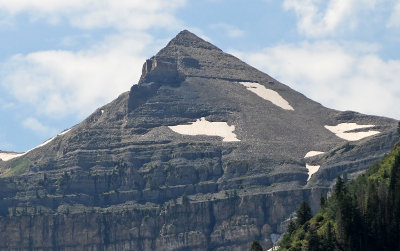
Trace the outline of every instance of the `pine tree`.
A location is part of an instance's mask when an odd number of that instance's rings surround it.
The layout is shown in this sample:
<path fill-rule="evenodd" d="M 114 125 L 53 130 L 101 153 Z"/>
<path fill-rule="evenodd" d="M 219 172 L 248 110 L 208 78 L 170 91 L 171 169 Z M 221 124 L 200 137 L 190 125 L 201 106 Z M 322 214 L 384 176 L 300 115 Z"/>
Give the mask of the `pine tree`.
<path fill-rule="evenodd" d="M 323 208 L 325 207 L 326 203 L 326 198 L 322 195 L 324 194 L 321 194 L 320 201 L 320 207 Z"/>
<path fill-rule="evenodd" d="M 307 202 L 306 201 L 302 201 L 298 210 L 297 209 L 297 213 L 296 226 L 298 227 L 302 226 L 304 223 L 311 219 L 312 215 L 311 214 L 311 210 Z"/>
<path fill-rule="evenodd" d="M 388 227 L 387 225 L 387 231 L 390 235 L 389 240 L 389 248 L 394 248 L 399 245 L 400 239 L 400 181 L 400 154 L 395 157 L 395 161 L 392 168 L 390 178 L 389 191 L 389 195 L 388 208 L 390 208 L 390 222 Z"/>
<path fill-rule="evenodd" d="M 296 229 L 296 225 L 294 221 L 292 220 L 290 220 L 290 221 L 287 228 L 287 233 L 292 234 Z"/>
<path fill-rule="evenodd" d="M 331 222 L 328 222 L 327 227 L 323 240 L 323 245 L 322 243 L 323 249 L 323 250 L 328 251 L 334 251 L 335 249 L 335 241 L 336 243 L 335 235 L 335 231 L 333 226 Z"/>
<path fill-rule="evenodd" d="M 251 251 L 263 251 L 262 247 L 258 241 L 254 240 L 252 243 L 250 250 Z"/>
<path fill-rule="evenodd" d="M 320 241 L 320 239 L 314 226 L 310 226 L 309 230 L 306 237 L 306 250 L 309 251 L 317 251 L 321 250 Z"/>
<path fill-rule="evenodd" d="M 394 149 L 394 152 L 379 164 L 374 165 L 366 174 L 359 176 L 356 181 L 345 183 L 342 177 L 337 178 L 334 194 L 326 202 L 322 196 L 320 200 L 322 212 L 314 220 L 305 222 L 309 210 L 303 201 L 297 212 L 296 229 L 292 234 L 288 233 L 284 235 L 283 240 L 279 244 L 283 250 L 323 250 L 330 251 L 341 250 L 345 251 L 350 250 L 400 250 L 400 142 Z M 288 230 L 292 231 L 293 226 L 288 226 Z"/>
<path fill-rule="evenodd" d="M 344 191 L 344 182 L 343 180 L 339 175 L 336 181 L 335 188 L 335 195 L 340 196 Z"/>

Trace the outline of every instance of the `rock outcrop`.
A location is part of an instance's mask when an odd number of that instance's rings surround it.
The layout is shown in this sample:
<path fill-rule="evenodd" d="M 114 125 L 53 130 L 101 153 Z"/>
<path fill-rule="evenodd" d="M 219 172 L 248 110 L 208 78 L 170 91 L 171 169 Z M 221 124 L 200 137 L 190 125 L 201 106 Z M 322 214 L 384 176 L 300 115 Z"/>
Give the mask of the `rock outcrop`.
<path fill-rule="evenodd" d="M 390 151 L 397 138 L 397 121 L 386 118 L 328 109 L 187 31 L 182 31 L 159 53 L 145 62 L 139 83 L 112 102 L 98 109 L 84 121 L 67 132 L 58 135 L 52 141 L 17 158 L 0 162 L 0 249 L 7 250 L 245 250 L 255 238 L 265 247 L 272 247 L 272 237 L 283 231 L 281 225 L 304 199 L 309 201 L 315 211 L 318 207 L 320 195 L 326 194 L 337 176 L 344 173 L 351 179 L 361 173 L 374 161 L 378 160 Z M 196 132 L 195 128 L 188 134 L 180 134 L 170 129 L 175 126 L 192 124 L 199 119 L 213 123 L 223 123 L 234 131 L 237 141 L 224 141 L 217 131 L 209 132 L 211 136 Z M 373 130 L 380 133 L 349 142 L 324 127 L 352 123 L 371 126 L 347 131 L 343 133 L 367 133 Z M 320 166 L 310 178 L 305 164 Z M 308 158 L 303 158 L 311 150 L 324 153 Z M 280 103 L 282 99 L 294 109 L 283 109 Z"/>

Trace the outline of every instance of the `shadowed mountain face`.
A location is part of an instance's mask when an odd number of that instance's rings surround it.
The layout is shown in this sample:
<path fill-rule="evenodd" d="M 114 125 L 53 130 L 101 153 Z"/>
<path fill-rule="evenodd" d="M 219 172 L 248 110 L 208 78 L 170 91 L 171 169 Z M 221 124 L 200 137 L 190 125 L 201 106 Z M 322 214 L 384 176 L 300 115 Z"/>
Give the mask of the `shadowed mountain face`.
<path fill-rule="evenodd" d="M 338 174 L 346 173 L 349 178 L 355 177 L 390 150 L 397 137 L 397 121 L 391 119 L 328 109 L 187 31 L 182 31 L 159 53 L 145 62 L 139 83 L 112 102 L 98 109 L 84 121 L 70 130 L 60 134 L 49 142 L 28 152 L 24 155 L 0 162 L 0 249 L 123 250 L 246 250 L 254 239 L 260 240 L 264 247 L 270 247 L 275 236 L 283 231 L 283 223 L 305 198 L 317 210 L 320 194 L 326 194 Z"/>

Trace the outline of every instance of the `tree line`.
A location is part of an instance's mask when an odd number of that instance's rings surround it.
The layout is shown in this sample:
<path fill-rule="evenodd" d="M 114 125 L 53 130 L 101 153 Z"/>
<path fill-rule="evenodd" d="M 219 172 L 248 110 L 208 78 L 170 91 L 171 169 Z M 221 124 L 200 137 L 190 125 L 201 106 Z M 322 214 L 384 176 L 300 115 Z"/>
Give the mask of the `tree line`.
<path fill-rule="evenodd" d="M 290 223 L 286 233 L 279 244 L 279 250 L 324 250 L 328 251 L 341 250 L 400 250 L 400 147 L 396 147 L 392 152 L 380 162 L 375 164 L 364 174 L 346 184 L 342 178 L 338 176 L 332 195 L 327 199 L 321 196 L 321 210 L 311 219 L 311 211 L 306 202 L 302 202 L 296 214 L 297 218 Z"/>

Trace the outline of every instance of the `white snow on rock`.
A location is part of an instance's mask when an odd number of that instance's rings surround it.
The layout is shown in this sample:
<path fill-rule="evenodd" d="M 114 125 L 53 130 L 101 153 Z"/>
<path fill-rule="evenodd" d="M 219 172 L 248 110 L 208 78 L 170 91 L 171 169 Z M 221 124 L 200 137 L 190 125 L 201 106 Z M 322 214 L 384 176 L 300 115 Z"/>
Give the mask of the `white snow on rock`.
<path fill-rule="evenodd" d="M 69 132 L 72 128 L 65 130 L 57 135 L 58 136 L 63 135 Z"/>
<path fill-rule="evenodd" d="M 277 92 L 266 88 L 262 85 L 258 83 L 252 82 L 241 82 L 239 83 L 248 88 L 246 89 L 256 94 L 260 97 L 271 102 L 276 105 L 286 110 L 294 110 L 294 108 L 290 105 L 288 101 L 286 100 Z"/>
<path fill-rule="evenodd" d="M 66 130 L 51 138 L 47 140 L 41 144 L 23 153 L 0 153 L 0 159 L 4 161 L 7 161 L 24 155 L 30 152 L 35 149 L 39 148 L 45 145 L 46 145 L 52 141 L 58 136 L 64 135 L 65 134 L 69 132 L 72 128 L 67 130 Z"/>
<path fill-rule="evenodd" d="M 67 130 L 66 130 L 51 138 L 39 145 L 31 149 L 24 153 L 25 154 L 26 154 L 31 151 L 38 148 L 42 147 L 46 145 L 52 141 L 58 136 L 64 135 L 65 134 L 69 132 L 72 128 Z"/>
<path fill-rule="evenodd" d="M 310 180 L 311 176 L 319 170 L 320 166 L 321 165 L 312 165 L 306 164 L 306 168 L 308 169 L 308 177 L 307 181 Z M 304 158 L 308 158 L 322 154 L 326 153 L 325 152 L 317 151 L 309 151 L 304 157 Z"/>
<path fill-rule="evenodd" d="M 331 126 L 325 125 L 325 128 L 329 130 L 341 138 L 350 141 L 355 141 L 374 135 L 378 134 L 381 132 L 374 130 L 372 130 L 360 132 L 348 132 L 350 131 L 358 129 L 362 129 L 374 127 L 376 125 L 359 125 L 356 123 L 342 123 L 335 126 Z"/>
<path fill-rule="evenodd" d="M 311 176 L 319 170 L 320 166 L 318 165 L 313 166 L 313 165 L 306 164 L 306 168 L 308 169 L 308 177 L 307 182 L 311 177 Z"/>
<path fill-rule="evenodd" d="M 223 138 L 223 141 L 227 142 L 240 141 L 233 132 L 235 129 L 234 125 L 230 126 L 225 122 L 211 122 L 207 121 L 203 116 L 201 119 L 197 119 L 196 122 L 192 122 L 190 125 L 185 125 L 169 126 L 170 129 L 177 133 L 185 135 L 198 135 L 215 136 L 219 136 Z"/>
<path fill-rule="evenodd" d="M 4 161 L 7 161 L 12 159 L 23 155 L 25 153 L 0 153 L 0 159 Z"/>
<path fill-rule="evenodd" d="M 326 153 L 325 152 L 317 151 L 310 151 L 303 157 L 306 158 L 307 158 L 315 156 L 322 154 Z"/>

